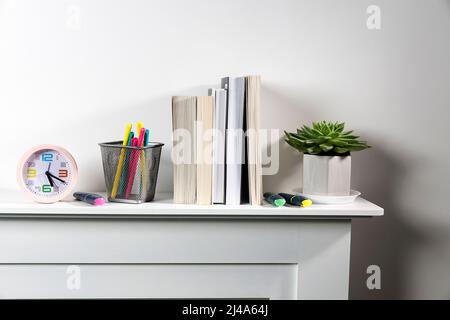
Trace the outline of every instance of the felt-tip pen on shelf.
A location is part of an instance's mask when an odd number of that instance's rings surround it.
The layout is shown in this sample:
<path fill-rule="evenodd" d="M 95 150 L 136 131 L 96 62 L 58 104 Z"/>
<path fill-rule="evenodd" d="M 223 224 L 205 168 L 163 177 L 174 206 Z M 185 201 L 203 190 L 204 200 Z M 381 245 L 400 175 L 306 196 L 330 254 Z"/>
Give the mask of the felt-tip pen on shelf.
<path fill-rule="evenodd" d="M 100 195 L 96 194 L 79 192 L 75 192 L 73 195 L 76 199 L 81 201 L 89 203 L 89 204 L 97 206 L 102 205 L 106 202 L 104 198 Z"/>
<path fill-rule="evenodd" d="M 286 202 L 284 198 L 277 194 L 276 194 L 269 192 L 265 192 L 264 195 L 265 200 L 273 205 L 278 207 L 283 206 Z"/>
<path fill-rule="evenodd" d="M 296 195 L 284 193 L 279 193 L 279 195 L 285 199 L 288 204 L 298 206 L 307 207 L 313 204 L 311 200 L 299 195 Z"/>

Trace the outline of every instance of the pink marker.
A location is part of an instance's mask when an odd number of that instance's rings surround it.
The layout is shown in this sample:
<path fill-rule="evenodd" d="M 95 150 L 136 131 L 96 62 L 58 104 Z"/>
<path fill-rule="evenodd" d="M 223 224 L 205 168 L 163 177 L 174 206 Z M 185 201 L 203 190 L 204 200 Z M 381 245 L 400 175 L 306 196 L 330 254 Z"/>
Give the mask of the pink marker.
<path fill-rule="evenodd" d="M 132 169 L 133 166 L 132 165 L 134 161 L 135 155 L 135 150 L 131 150 L 129 159 L 128 166 L 127 171 L 128 169 L 128 173 L 127 175 L 128 179 L 126 182 L 125 191 L 125 195 L 124 193 L 125 198 L 128 198 L 132 188 L 132 183 L 134 178 L 130 180 L 129 178 L 131 177 Z M 134 137 L 132 140 L 131 145 L 132 147 L 136 147 L 138 142 L 138 138 Z"/>
<path fill-rule="evenodd" d="M 72 195 L 78 200 L 83 201 L 95 206 L 99 206 L 105 204 L 106 201 L 105 200 L 101 195 L 95 194 L 86 193 L 80 192 L 76 192 Z"/>
<path fill-rule="evenodd" d="M 129 195 L 131 192 L 133 185 L 134 178 L 136 173 L 137 166 L 139 158 L 139 150 L 132 150 L 130 160 L 129 170 L 129 174 L 127 186 L 125 194 L 125 199 L 128 199 Z M 145 133 L 145 128 L 141 128 L 139 135 L 139 138 L 133 138 L 132 146 L 137 146 L 142 148 L 143 144 Z"/>

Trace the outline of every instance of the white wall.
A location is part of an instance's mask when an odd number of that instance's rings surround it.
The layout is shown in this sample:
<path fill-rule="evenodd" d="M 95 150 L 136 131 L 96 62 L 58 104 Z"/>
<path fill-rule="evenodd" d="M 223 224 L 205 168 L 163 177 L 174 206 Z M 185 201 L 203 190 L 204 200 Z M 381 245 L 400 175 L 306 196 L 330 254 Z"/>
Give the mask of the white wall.
<path fill-rule="evenodd" d="M 162 0 L 158 1 L 82 0 L 0 0 L 0 135 L 0 149 L 0 188 L 16 188 L 15 169 L 18 158 L 31 146 L 42 143 L 62 144 L 73 153 L 80 167 L 79 190 L 96 190 L 104 188 L 98 142 L 120 139 L 125 122 L 142 119 L 152 131 L 152 139 L 165 143 L 158 190 L 170 190 L 172 175 L 170 161 L 170 96 L 178 94 L 205 94 L 207 88 L 218 83 L 221 76 L 260 73 L 263 77 L 263 127 L 293 130 L 302 123 L 323 119 L 344 121 L 370 142 L 375 148 L 353 155 L 353 187 L 362 191 L 365 197 L 385 207 L 386 217 L 354 222 L 351 291 L 352 298 L 450 298 L 450 215 L 447 205 L 450 173 L 448 133 L 450 88 L 450 4 L 448 0 L 415 1 L 359 0 L 290 0 L 226 0 Z M 287 191 L 301 184 L 300 156 L 282 143 L 281 166 L 278 175 L 264 178 L 266 190 Z M 367 291 L 365 268 L 371 264 L 379 264 L 382 270 L 382 291 Z M 382 17 L 382 30 L 370 32 L 366 27 L 366 9 L 371 4 L 380 5 Z"/>

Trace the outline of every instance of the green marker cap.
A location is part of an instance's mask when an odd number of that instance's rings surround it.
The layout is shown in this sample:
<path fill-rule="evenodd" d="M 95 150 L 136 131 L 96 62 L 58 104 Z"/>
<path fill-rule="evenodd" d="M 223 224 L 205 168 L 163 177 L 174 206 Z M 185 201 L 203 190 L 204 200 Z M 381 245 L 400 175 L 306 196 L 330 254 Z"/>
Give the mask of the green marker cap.
<path fill-rule="evenodd" d="M 276 194 L 269 192 L 265 192 L 264 195 L 265 200 L 273 205 L 278 207 L 283 206 L 285 205 L 286 201 L 284 198 L 277 194 Z"/>
<path fill-rule="evenodd" d="M 285 199 L 281 198 L 277 199 L 276 198 L 273 202 L 274 205 L 279 206 L 284 206 L 286 202 Z"/>

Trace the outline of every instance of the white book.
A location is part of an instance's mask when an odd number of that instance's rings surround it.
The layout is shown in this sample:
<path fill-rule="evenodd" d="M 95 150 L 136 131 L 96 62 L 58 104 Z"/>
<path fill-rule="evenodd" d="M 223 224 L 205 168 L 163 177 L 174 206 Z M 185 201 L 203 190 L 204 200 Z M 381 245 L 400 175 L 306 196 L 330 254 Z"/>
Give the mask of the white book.
<path fill-rule="evenodd" d="M 240 77 L 234 78 L 230 77 L 222 78 L 221 87 L 227 91 L 227 99 L 228 103 L 227 110 L 227 122 L 226 145 L 226 192 L 225 203 L 231 205 L 237 205 L 241 204 L 241 196 L 242 171 L 242 167 L 244 163 L 245 155 L 244 126 L 245 98 L 245 77 Z"/>
<path fill-rule="evenodd" d="M 226 145 L 225 141 L 227 112 L 227 92 L 223 89 L 209 89 L 209 95 L 213 97 L 214 101 L 214 113 L 213 111 L 214 122 L 213 157 L 213 181 L 212 185 L 213 191 L 213 203 L 221 204 L 225 204 L 225 167 Z"/>

